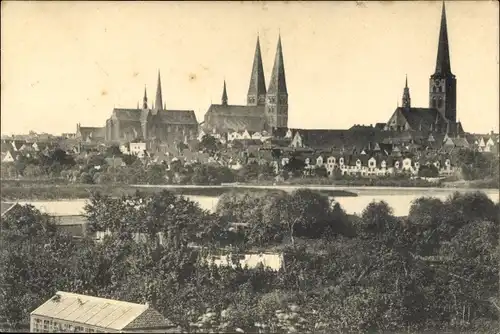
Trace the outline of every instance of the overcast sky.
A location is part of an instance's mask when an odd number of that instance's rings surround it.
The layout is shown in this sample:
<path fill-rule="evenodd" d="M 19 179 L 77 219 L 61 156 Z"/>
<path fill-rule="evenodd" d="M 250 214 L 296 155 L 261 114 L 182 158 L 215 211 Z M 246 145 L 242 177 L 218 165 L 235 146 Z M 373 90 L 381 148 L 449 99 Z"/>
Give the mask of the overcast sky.
<path fill-rule="evenodd" d="M 369 2 L 358 5 L 354 2 L 231 3 L 227 2 L 2 2 L 1 24 L 1 133 L 26 133 L 30 130 L 53 133 L 75 132 L 77 121 L 86 126 L 102 126 L 114 107 L 135 107 L 142 98 L 145 83 L 151 98 L 155 95 L 157 71 L 161 70 L 164 101 L 169 109 L 193 109 L 200 123 L 211 102 L 219 104 L 225 77 L 230 104 L 245 104 L 257 33 L 260 37 L 266 81 L 268 85 L 275 54 L 278 35 L 281 31 L 289 99 L 289 126 L 307 128 L 347 128 L 354 124 L 370 124 L 387 121 L 401 100 L 406 73 L 408 77 L 413 106 L 428 107 L 428 82 L 435 66 L 442 2 Z M 446 3 L 452 70 L 457 77 L 457 116 L 467 132 L 499 131 L 499 34 L 498 1 L 451 1 Z"/>

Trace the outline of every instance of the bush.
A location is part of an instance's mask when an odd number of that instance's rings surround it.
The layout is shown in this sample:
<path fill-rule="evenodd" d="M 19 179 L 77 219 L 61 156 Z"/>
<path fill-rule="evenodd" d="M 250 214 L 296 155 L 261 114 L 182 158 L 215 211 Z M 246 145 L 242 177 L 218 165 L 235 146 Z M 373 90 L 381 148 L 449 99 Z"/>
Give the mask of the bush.
<path fill-rule="evenodd" d="M 419 168 L 418 175 L 421 177 L 429 177 L 429 178 L 433 177 L 437 177 L 439 176 L 439 172 L 437 168 L 433 165 L 424 165 Z"/>
<path fill-rule="evenodd" d="M 93 179 L 91 175 L 89 173 L 85 172 L 83 172 L 82 174 L 81 172 L 79 179 L 80 183 L 87 184 L 91 184 L 93 183 Z"/>

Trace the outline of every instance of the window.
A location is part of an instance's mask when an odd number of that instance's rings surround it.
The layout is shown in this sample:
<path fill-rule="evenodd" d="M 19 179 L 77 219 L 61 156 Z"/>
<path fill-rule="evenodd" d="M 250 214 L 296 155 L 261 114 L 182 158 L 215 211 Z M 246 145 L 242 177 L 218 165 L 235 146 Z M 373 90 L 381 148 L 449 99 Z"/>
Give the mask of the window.
<path fill-rule="evenodd" d="M 43 323 L 43 329 L 44 331 L 48 331 L 49 329 L 49 324 L 50 324 L 49 320 L 44 320 Z"/>
<path fill-rule="evenodd" d="M 41 330 L 41 320 L 37 318 L 35 318 L 33 324 L 33 331 L 36 332 L 40 332 Z"/>
<path fill-rule="evenodd" d="M 438 101 L 438 106 L 437 104 L 438 108 L 441 108 L 443 103 L 443 101 L 441 97 L 440 97 Z"/>

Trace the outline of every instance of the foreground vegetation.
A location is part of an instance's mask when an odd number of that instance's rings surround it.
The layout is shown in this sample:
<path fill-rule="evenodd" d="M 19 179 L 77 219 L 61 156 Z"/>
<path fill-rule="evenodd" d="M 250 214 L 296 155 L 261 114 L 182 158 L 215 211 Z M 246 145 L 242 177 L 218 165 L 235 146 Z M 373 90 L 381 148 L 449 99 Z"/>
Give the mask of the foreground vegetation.
<path fill-rule="evenodd" d="M 95 193 L 86 208 L 90 230 L 109 230 L 116 233 L 100 243 L 89 240 L 75 240 L 57 230 L 53 220 L 29 206 L 15 207 L 2 221 L 0 264 L 0 316 L 14 329 L 28 323 L 30 312 L 59 290 L 69 291 L 141 303 L 148 302 L 186 331 L 285 333 L 314 331 L 318 333 L 383 331 L 404 332 L 453 330 L 492 333 L 499 328 L 499 247 L 498 242 L 499 206 L 482 193 L 455 194 L 444 202 L 433 198 L 420 198 L 413 203 L 407 218 L 396 218 L 385 202 L 370 203 L 359 217 L 348 217 L 341 208 L 317 192 L 302 189 L 290 194 L 281 191 L 233 193 L 223 195 L 214 214 L 200 209 L 195 203 L 166 191 L 153 194 L 138 193 L 115 199 Z M 248 252 L 253 249 L 278 249 L 284 252 L 284 267 L 276 272 L 264 268 L 218 267 L 200 262 L 199 258 L 222 249 L 234 253 Z M 132 238 L 135 232 L 145 233 L 145 243 L 135 243 Z M 158 232 L 163 234 L 164 242 L 159 243 Z M 243 223 L 241 228 L 234 228 L 234 222 Z"/>

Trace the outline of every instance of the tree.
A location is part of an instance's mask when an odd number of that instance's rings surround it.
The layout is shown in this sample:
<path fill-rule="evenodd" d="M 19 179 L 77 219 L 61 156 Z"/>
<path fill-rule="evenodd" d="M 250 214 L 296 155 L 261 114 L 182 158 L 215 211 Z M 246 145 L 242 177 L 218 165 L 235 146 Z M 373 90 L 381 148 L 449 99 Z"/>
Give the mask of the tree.
<path fill-rule="evenodd" d="M 83 172 L 82 174 L 81 172 L 79 179 L 80 183 L 87 184 L 91 184 L 93 183 L 93 179 L 91 175 L 89 173 L 85 172 Z"/>
<path fill-rule="evenodd" d="M 293 176 L 298 176 L 302 175 L 305 165 L 304 161 L 293 156 L 289 159 L 289 162 L 282 168 L 287 172 L 292 173 Z"/>
<path fill-rule="evenodd" d="M 327 177 L 328 175 L 327 171 L 325 167 L 326 166 L 321 166 L 314 169 L 314 171 L 315 175 L 319 177 Z"/>
<path fill-rule="evenodd" d="M 327 231 L 330 227 L 331 211 L 331 204 L 327 196 L 325 196 L 318 192 L 308 189 L 298 189 L 292 193 L 287 204 L 288 217 L 289 221 L 287 224 L 293 229 L 293 234 L 307 238 L 321 238 Z"/>
<path fill-rule="evenodd" d="M 217 151 L 218 147 L 216 138 L 208 134 L 207 134 L 202 137 L 202 138 L 199 145 L 200 149 L 205 151 L 212 152 L 213 152 Z"/>
<path fill-rule="evenodd" d="M 135 163 L 138 159 L 136 155 L 124 154 L 126 155 L 122 155 L 122 159 L 124 163 L 128 166 L 129 166 Z"/>
<path fill-rule="evenodd" d="M 418 175 L 421 177 L 426 177 L 430 178 L 433 177 L 437 177 L 439 176 L 439 172 L 437 168 L 433 165 L 424 165 L 420 167 L 418 171 Z"/>
<path fill-rule="evenodd" d="M 120 157 L 123 155 L 118 145 L 112 145 L 108 147 L 107 146 L 105 155 L 108 157 Z"/>
<path fill-rule="evenodd" d="M 191 184 L 216 185 L 223 183 L 227 183 L 234 182 L 234 175 L 232 171 L 228 168 L 223 166 L 218 166 L 207 164 L 198 164 L 193 169 L 193 173 L 191 179 Z"/>
<path fill-rule="evenodd" d="M 392 208 L 384 201 L 377 202 L 373 201 L 364 209 L 361 216 L 362 220 L 362 224 L 359 231 L 362 233 L 381 233 L 391 225 L 395 223 L 394 215 L 393 217 L 392 212 Z"/>
<path fill-rule="evenodd" d="M 164 166 L 160 165 L 151 165 L 148 169 L 146 173 L 147 183 L 150 184 L 163 184 L 165 183 L 165 179 L 166 173 Z"/>
<path fill-rule="evenodd" d="M 2 302 L 0 306 L 0 314 L 12 329 L 20 329 L 29 324 L 29 313 L 55 292 L 59 288 L 64 289 L 69 281 L 67 277 L 71 275 L 66 259 L 75 249 L 69 236 L 57 232 L 53 218 L 41 213 L 33 207 L 28 205 L 24 206 L 17 205 L 2 218 L 2 232 L 0 236 L 0 243 L 2 247 L 0 254 L 0 275 Z"/>

